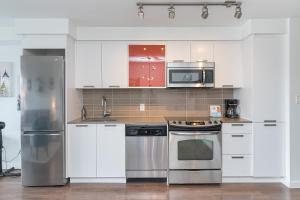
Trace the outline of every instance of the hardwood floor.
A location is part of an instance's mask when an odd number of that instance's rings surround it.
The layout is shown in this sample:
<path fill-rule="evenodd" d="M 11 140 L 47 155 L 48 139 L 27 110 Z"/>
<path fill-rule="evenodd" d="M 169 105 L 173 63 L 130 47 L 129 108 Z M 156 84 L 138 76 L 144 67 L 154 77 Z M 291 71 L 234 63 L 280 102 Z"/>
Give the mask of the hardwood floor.
<path fill-rule="evenodd" d="M 300 200 L 300 189 L 289 189 L 281 184 L 226 184 L 209 186 L 207 185 L 192 185 L 168 186 L 164 184 L 153 183 L 141 184 L 134 183 L 128 184 L 73 184 L 62 187 L 29 187 L 25 188 L 21 186 L 20 178 L 0 178 L 0 199 L 3 200 L 115 200 L 167 200 L 165 199 L 174 200 Z"/>

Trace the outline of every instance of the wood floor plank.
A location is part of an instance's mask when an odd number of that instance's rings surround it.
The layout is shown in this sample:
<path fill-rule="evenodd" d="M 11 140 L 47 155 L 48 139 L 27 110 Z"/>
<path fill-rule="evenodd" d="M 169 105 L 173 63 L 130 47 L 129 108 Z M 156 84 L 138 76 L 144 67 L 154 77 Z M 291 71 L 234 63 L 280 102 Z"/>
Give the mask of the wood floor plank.
<path fill-rule="evenodd" d="M 22 187 L 20 178 L 0 178 L 0 200 L 300 200 L 300 189 L 288 189 L 283 184 L 275 183 L 236 184 L 206 185 L 177 185 L 167 186 L 166 184 L 152 183 L 108 184 L 72 184 L 61 187 Z"/>

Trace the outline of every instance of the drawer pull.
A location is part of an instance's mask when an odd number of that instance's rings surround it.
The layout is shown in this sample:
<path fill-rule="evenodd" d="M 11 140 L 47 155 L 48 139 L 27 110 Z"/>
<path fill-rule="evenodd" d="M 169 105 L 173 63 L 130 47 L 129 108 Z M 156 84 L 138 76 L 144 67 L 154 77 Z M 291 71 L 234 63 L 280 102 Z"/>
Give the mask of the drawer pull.
<path fill-rule="evenodd" d="M 278 121 L 276 120 L 264 120 L 265 123 L 276 123 Z"/>
<path fill-rule="evenodd" d="M 232 124 L 232 126 L 244 126 L 244 124 Z"/>
<path fill-rule="evenodd" d="M 223 88 L 233 88 L 235 86 L 233 85 L 222 85 Z"/>
<path fill-rule="evenodd" d="M 88 125 L 76 125 L 76 127 L 88 127 Z"/>
<path fill-rule="evenodd" d="M 275 124 L 264 124 L 265 127 L 274 127 L 278 125 Z"/>
<path fill-rule="evenodd" d="M 232 137 L 244 137 L 244 135 L 232 135 Z"/>
<path fill-rule="evenodd" d="M 103 126 L 108 127 L 116 127 L 118 125 L 114 124 L 106 124 Z"/>
<path fill-rule="evenodd" d="M 235 159 L 244 159 L 244 156 L 233 156 L 230 158 Z"/>
<path fill-rule="evenodd" d="M 85 85 L 82 87 L 87 88 L 94 88 L 96 86 L 90 85 Z"/>
<path fill-rule="evenodd" d="M 173 62 L 178 62 L 176 63 L 180 62 L 184 62 L 184 60 L 173 60 Z"/>
<path fill-rule="evenodd" d="M 109 88 L 120 88 L 120 86 L 118 85 L 109 85 Z"/>

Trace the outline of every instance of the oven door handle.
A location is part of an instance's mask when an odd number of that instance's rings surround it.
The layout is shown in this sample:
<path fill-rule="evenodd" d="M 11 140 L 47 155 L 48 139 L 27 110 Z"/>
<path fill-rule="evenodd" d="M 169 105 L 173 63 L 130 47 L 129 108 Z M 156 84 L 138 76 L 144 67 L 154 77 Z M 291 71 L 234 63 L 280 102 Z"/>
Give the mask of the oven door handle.
<path fill-rule="evenodd" d="M 189 136 L 194 135 L 192 136 L 197 135 L 216 135 L 222 133 L 219 131 L 211 131 L 207 132 L 170 132 L 170 134 L 175 135 L 179 135 L 184 136 L 191 135 Z"/>

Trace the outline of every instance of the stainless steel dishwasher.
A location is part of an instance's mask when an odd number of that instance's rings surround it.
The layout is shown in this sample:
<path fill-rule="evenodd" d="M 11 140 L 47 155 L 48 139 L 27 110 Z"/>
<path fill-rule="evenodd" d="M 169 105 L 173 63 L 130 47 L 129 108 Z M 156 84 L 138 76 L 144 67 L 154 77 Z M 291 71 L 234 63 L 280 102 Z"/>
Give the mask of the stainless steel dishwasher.
<path fill-rule="evenodd" d="M 168 147 L 167 132 L 167 125 L 126 125 L 126 176 L 128 181 L 135 180 L 166 180 L 167 174 L 168 156 L 167 151 Z"/>

